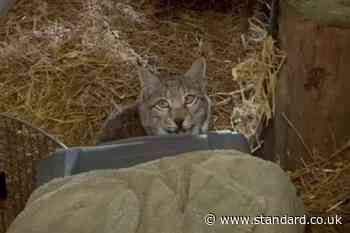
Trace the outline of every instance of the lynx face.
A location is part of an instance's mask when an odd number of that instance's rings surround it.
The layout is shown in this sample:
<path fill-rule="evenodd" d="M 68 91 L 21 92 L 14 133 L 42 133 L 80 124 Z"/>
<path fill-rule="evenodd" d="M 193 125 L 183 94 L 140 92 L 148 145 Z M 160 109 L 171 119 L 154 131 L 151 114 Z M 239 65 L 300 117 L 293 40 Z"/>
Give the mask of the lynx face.
<path fill-rule="evenodd" d="M 168 77 L 157 77 L 146 70 L 142 69 L 140 72 L 140 77 L 142 85 L 142 92 L 138 109 L 142 124 L 148 135 L 184 134 L 199 134 L 207 132 L 211 113 L 211 103 L 206 90 L 206 67 L 205 60 L 202 58 L 195 61 L 190 69 L 183 75 Z"/>

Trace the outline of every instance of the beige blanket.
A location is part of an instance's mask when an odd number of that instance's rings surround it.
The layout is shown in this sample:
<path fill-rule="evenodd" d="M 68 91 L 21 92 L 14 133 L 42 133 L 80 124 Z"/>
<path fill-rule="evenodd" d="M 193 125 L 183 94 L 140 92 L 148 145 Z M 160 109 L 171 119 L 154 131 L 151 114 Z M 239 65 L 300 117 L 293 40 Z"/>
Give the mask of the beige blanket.
<path fill-rule="evenodd" d="M 296 195 L 296 191 L 288 177 L 278 165 L 235 151 L 201 151 L 179 155 L 175 157 L 165 158 L 126 169 L 114 170 L 100 170 L 54 180 L 40 187 L 33 193 L 24 210 L 16 219 L 10 227 L 7 233 L 187 233 L 221 232 L 234 233 L 254 232 L 259 233 L 303 233 L 303 225 L 271 224 L 221 224 L 221 216 L 258 216 L 262 214 L 267 218 L 263 221 L 268 221 L 268 216 L 299 216 L 304 214 L 302 202 Z M 216 218 L 211 215 L 209 213 L 215 214 Z"/>

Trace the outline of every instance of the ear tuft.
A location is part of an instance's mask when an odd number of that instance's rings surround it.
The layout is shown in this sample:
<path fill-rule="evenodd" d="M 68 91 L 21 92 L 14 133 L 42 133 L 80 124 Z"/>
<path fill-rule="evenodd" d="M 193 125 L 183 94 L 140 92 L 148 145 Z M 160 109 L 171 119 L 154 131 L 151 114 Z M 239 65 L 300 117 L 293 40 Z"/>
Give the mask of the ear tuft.
<path fill-rule="evenodd" d="M 206 80 L 206 61 L 204 57 L 201 57 L 194 61 L 194 62 L 189 70 L 185 73 L 185 77 L 194 81 L 199 81 L 201 82 Z"/>
<path fill-rule="evenodd" d="M 146 88 L 153 87 L 161 83 L 158 77 L 153 74 L 148 70 L 144 68 L 139 68 L 139 77 L 141 84 L 142 88 Z"/>
<path fill-rule="evenodd" d="M 140 67 L 139 69 L 138 67 L 139 77 L 141 84 L 142 93 L 147 94 L 145 95 L 149 94 L 153 92 L 158 89 L 161 83 L 159 78 L 153 74 L 148 70 L 146 68 Z"/>

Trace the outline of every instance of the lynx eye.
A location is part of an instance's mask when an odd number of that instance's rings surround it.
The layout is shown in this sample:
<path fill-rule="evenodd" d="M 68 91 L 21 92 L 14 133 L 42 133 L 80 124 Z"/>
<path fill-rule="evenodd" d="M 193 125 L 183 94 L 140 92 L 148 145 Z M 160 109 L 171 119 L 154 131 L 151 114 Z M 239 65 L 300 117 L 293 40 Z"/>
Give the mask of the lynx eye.
<path fill-rule="evenodd" d="M 157 108 L 162 109 L 166 109 L 170 107 L 170 106 L 167 100 L 163 99 L 162 99 L 158 101 L 156 105 Z"/>
<path fill-rule="evenodd" d="M 194 95 L 187 95 L 185 98 L 185 104 L 188 105 L 192 104 L 193 103 L 197 100 L 197 97 Z"/>

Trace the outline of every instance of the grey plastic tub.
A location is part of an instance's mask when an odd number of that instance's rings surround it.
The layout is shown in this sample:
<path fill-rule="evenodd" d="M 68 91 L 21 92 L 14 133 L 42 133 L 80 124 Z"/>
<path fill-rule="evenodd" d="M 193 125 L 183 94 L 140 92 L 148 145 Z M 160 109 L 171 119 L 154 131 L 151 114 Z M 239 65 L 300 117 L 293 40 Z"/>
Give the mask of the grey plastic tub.
<path fill-rule="evenodd" d="M 240 134 L 231 132 L 225 132 L 223 133 L 211 133 L 204 135 L 195 136 L 189 135 L 182 136 L 178 135 L 155 137 L 141 137 L 107 143 L 92 147 L 78 147 L 66 149 L 60 149 L 55 152 L 48 158 L 39 162 L 36 185 L 40 185 L 54 178 L 67 176 L 98 169 L 113 169 L 124 168 L 168 156 L 174 156 L 181 153 L 202 150 L 229 149 L 235 149 L 246 153 L 250 153 L 249 145 L 245 137 Z"/>
<path fill-rule="evenodd" d="M 0 0 L 0 16 L 2 16 L 6 15 L 9 10 L 14 4 L 17 1 L 15 0 Z"/>

